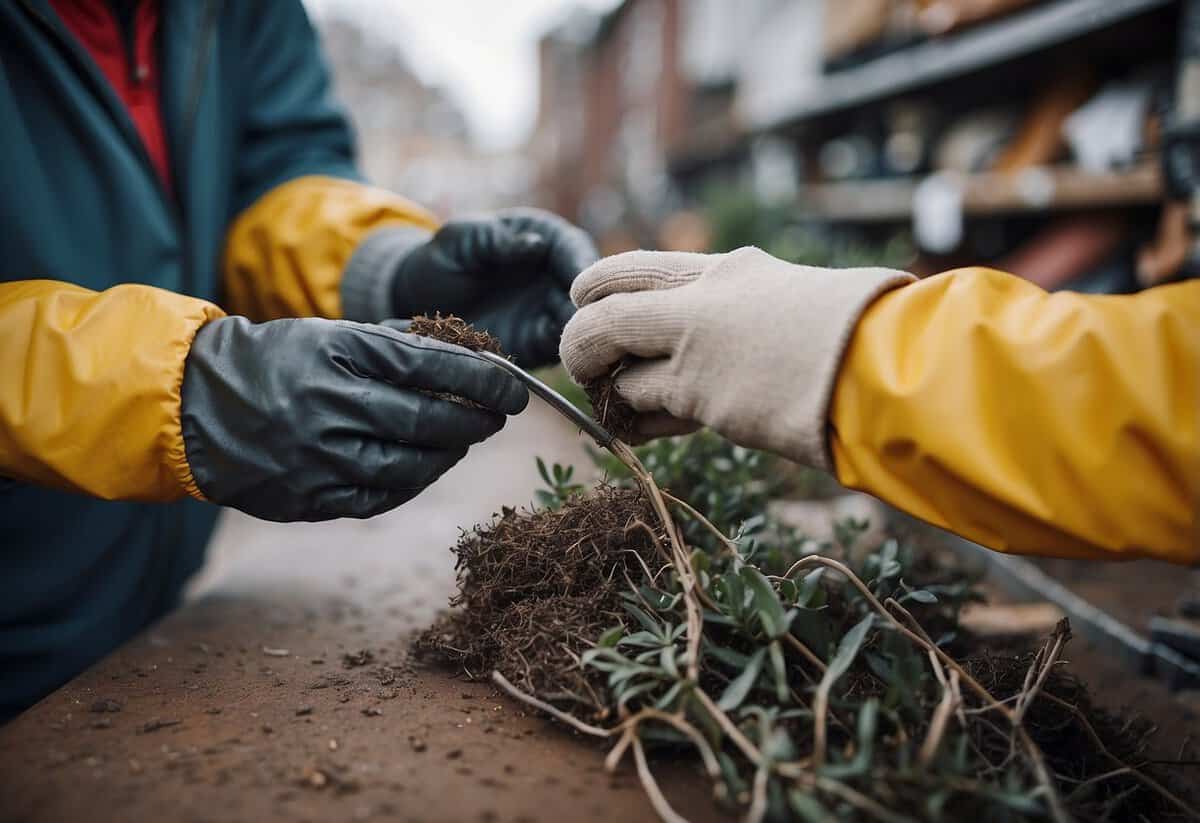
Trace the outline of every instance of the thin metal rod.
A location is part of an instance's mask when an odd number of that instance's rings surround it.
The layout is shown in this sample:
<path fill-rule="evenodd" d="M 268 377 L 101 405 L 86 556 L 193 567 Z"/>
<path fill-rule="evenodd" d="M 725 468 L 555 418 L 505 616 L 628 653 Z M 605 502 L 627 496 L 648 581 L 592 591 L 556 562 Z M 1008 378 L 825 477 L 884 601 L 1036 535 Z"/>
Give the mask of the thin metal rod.
<path fill-rule="evenodd" d="M 574 423 L 597 442 L 600 447 L 607 448 L 613 441 L 615 437 L 584 412 L 544 382 L 500 355 L 481 350 L 477 355 L 502 368 L 523 382 L 533 394 L 538 396 Z"/>

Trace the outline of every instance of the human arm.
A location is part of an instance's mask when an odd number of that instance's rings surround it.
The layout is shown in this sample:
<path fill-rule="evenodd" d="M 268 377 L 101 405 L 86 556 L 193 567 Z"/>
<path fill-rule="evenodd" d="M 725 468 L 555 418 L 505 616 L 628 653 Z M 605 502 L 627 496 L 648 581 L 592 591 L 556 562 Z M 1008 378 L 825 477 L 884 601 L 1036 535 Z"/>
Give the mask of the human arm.
<path fill-rule="evenodd" d="M 679 257 L 643 252 L 607 259 L 585 273 L 572 290 L 582 309 L 565 332 L 562 358 L 577 379 L 589 379 L 630 354 L 640 359 L 617 377 L 618 390 L 640 411 L 696 420 L 742 444 L 765 448 L 834 472 L 844 484 L 866 490 L 918 516 L 1002 551 L 1094 557 L 1152 556 L 1183 563 L 1200 562 L 1196 515 L 1200 493 L 1200 283 L 1193 281 L 1124 297 L 1048 294 L 1009 274 L 978 268 L 948 272 L 917 283 L 899 271 L 818 269 L 782 263 L 752 248 L 726 255 Z"/>
<path fill-rule="evenodd" d="M 502 371 L 462 349 L 383 327 L 311 318 L 254 324 L 242 317 L 227 317 L 210 303 L 148 286 L 122 285 L 99 293 L 53 280 L 0 283 L 0 477 L 111 499 L 167 502 L 190 494 L 277 521 L 375 515 L 410 499 L 461 458 L 469 446 L 495 433 L 527 400 L 526 390 Z M 460 396 L 475 407 L 432 396 L 439 392 Z"/>
<path fill-rule="evenodd" d="M 225 302 L 232 311 L 260 320 L 291 316 L 319 316 L 372 322 L 433 312 L 454 313 L 499 337 L 505 349 L 529 367 L 554 361 L 561 329 L 574 310 L 567 295 L 571 280 L 597 257 L 589 237 L 564 220 L 541 210 L 521 209 L 453 220 L 443 225 L 430 213 L 398 195 L 362 183 L 355 168 L 349 127 L 330 95 L 328 78 L 316 40 L 298 1 L 273 3 L 247 31 L 245 74 L 250 80 L 243 114 L 245 147 L 239 158 L 239 214 L 229 232 L 224 262 Z"/>

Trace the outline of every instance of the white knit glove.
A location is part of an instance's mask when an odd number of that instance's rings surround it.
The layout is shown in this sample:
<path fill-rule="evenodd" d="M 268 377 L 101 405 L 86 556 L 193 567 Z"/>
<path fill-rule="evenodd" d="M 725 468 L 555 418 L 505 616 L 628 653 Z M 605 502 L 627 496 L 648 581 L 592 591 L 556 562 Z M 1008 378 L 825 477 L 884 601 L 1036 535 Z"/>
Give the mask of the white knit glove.
<path fill-rule="evenodd" d="M 916 279 L 911 274 L 884 268 L 829 269 L 788 264 L 750 246 L 724 255 L 637 251 L 606 258 L 588 268 L 574 282 L 570 294 L 579 311 L 564 329 L 560 348 L 561 360 L 577 383 L 593 379 L 624 360 L 616 382 L 617 391 L 646 417 L 640 430 L 650 434 L 663 433 L 662 412 L 679 421 L 697 421 L 742 446 L 766 449 L 811 466 L 832 470 L 826 442 L 826 417 L 840 361 L 861 313 L 880 294 Z"/>

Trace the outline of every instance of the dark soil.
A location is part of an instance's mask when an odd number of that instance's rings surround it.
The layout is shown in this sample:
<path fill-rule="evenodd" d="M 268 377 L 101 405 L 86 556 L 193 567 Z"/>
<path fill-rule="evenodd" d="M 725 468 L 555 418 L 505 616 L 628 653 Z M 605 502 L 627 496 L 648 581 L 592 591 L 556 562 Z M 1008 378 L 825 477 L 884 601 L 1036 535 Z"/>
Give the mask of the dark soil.
<path fill-rule="evenodd" d="M 648 532 L 638 524 L 655 522 L 648 503 L 639 491 L 602 486 L 555 509 L 530 512 L 505 509 L 492 523 L 465 533 L 455 548 L 460 593 L 451 603 L 455 608 L 421 636 L 416 645 L 419 654 L 462 670 L 474 678 L 485 678 L 496 669 L 520 688 L 591 722 L 610 720 L 612 702 L 602 674 L 578 666 L 578 656 L 609 628 L 624 620 L 623 600 L 643 574 L 643 563 L 652 570 L 661 565 Z M 1112 714 L 1097 707 L 1081 680 L 1060 667 L 1046 680 L 1042 696 L 1031 705 L 1025 723 L 1053 773 L 1061 776 L 1060 789 L 1078 820 L 1178 820 L 1174 807 L 1127 775 L 1086 782 L 1115 768 L 1091 734 L 1117 759 L 1139 766 L 1171 786 L 1171 776 L 1145 762 L 1146 747 L 1155 727 L 1134 713 Z M 988 691 L 1002 700 L 1020 693 L 1034 657 L 1029 640 L 986 641 L 964 634 L 955 645 L 955 656 Z M 1013 744 L 1008 732 L 987 724 L 977 724 L 972 743 L 994 762 L 1004 762 Z M 867 675 L 850 692 L 877 693 L 881 686 Z M 1086 784 L 1087 790 L 1072 796 L 1075 787 Z"/>
<path fill-rule="evenodd" d="M 627 442 L 636 443 L 639 439 L 634 429 L 637 413 L 627 401 L 615 389 L 615 377 L 618 370 L 591 381 L 582 386 L 592 405 L 593 415 L 602 426 L 618 438 Z"/>
<path fill-rule="evenodd" d="M 582 705 L 603 716 L 609 703 L 604 697 L 604 678 L 597 671 L 580 669 L 575 658 L 606 630 L 622 621 L 622 593 L 631 590 L 628 580 L 642 579 L 642 563 L 656 569 L 655 548 L 646 529 L 636 524 L 655 522 L 649 505 L 641 492 L 604 485 L 555 509 L 531 512 L 506 509 L 489 525 L 466 532 L 456 547 L 459 593 L 450 605 L 455 606 L 418 640 L 417 651 L 463 669 L 474 677 L 486 677 L 496 669 L 520 688 L 556 703 Z"/>
<path fill-rule="evenodd" d="M 486 331 L 478 330 L 460 318 L 454 315 L 443 315 L 437 313 L 432 317 L 420 315 L 413 318 L 409 330 L 412 334 L 428 337 L 475 351 L 487 351 L 502 355 L 500 341 Z"/>

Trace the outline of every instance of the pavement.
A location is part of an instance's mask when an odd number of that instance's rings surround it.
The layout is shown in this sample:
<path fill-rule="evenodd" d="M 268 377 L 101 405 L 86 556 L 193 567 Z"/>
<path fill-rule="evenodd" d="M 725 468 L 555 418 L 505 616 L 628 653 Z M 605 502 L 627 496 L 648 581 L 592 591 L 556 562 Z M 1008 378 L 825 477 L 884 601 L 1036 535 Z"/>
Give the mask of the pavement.
<path fill-rule="evenodd" d="M 536 400 L 530 409 L 415 500 L 391 514 L 367 521 L 280 525 L 265 523 L 231 512 L 222 518 L 206 568 L 194 583 L 185 605 L 0 730 L 0 821 L 122 821 L 157 818 L 183 821 L 364 820 L 447 821 L 656 820 L 629 768 L 611 777 L 602 771 L 604 749 L 531 714 L 487 684 L 410 661 L 407 639 L 429 623 L 454 590 L 453 546 L 460 529 L 487 519 L 502 506 L 527 504 L 540 484 L 533 457 L 590 467 L 581 436 Z M 660 764 L 668 795 L 691 820 L 714 819 L 710 790 L 689 764 Z"/>

